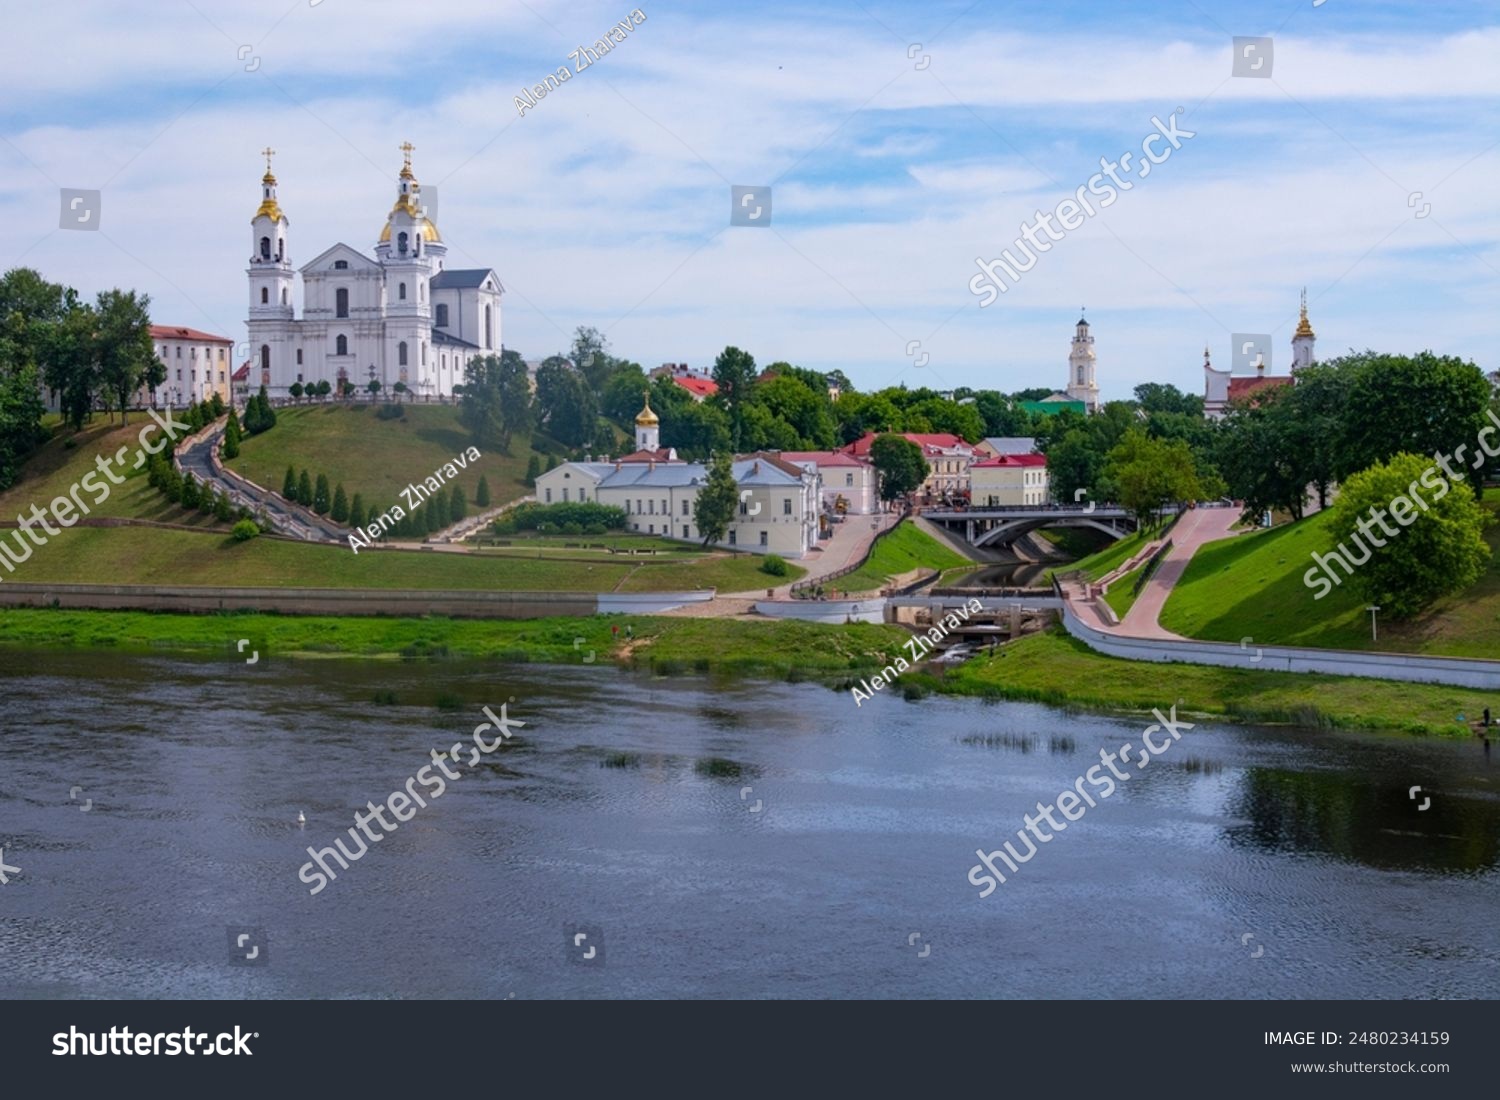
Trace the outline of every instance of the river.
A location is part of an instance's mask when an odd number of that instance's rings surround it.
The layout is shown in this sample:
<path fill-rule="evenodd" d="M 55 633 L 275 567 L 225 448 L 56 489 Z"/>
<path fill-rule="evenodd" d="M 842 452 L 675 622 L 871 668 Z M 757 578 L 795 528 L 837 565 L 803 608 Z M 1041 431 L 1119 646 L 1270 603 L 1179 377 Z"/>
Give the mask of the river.
<path fill-rule="evenodd" d="M 816 685 L 648 676 L 597 665 L 204 660 L 94 652 L 0 652 L 0 847 L 15 872 L 0 890 L 0 997 L 566 997 L 1361 998 L 1492 997 L 1500 987 L 1500 809 L 1494 765 L 1477 743 L 1200 724 L 1065 831 L 986 899 L 967 879 L 977 848 L 993 850 L 1114 746 L 1139 739 L 1145 722 L 1074 714 L 1036 705 L 880 695 L 866 705 Z M 385 797 L 502 703 L 527 727 L 313 896 L 297 869 L 351 826 L 354 811 Z M 250 928 L 254 963 L 232 959 L 230 929 Z M 575 925 L 601 950 L 582 960 Z M 1162 669 L 1163 705 L 1173 703 L 1170 669 Z"/>

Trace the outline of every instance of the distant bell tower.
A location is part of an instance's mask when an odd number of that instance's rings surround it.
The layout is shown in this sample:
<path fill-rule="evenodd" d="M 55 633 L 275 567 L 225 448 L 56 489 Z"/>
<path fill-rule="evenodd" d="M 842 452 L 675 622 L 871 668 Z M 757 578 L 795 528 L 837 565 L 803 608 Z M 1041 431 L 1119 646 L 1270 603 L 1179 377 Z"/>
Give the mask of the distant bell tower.
<path fill-rule="evenodd" d="M 1292 340 L 1293 356 L 1292 371 L 1314 364 L 1315 335 L 1310 325 L 1308 317 L 1306 288 L 1302 288 L 1300 318 Z"/>
<path fill-rule="evenodd" d="M 275 151 L 269 147 L 261 152 L 266 159 L 266 170 L 262 180 L 262 200 L 252 219 L 252 250 L 248 270 L 250 299 L 248 317 L 251 370 L 249 382 L 252 392 L 262 384 L 272 385 L 272 368 L 286 368 L 286 335 L 294 315 L 292 296 L 294 276 L 289 253 L 288 235 L 289 221 L 279 206 L 277 195 L 277 181 L 271 169 L 271 159 Z"/>
<path fill-rule="evenodd" d="M 654 451 L 659 449 L 659 419 L 649 405 L 649 390 L 643 408 L 635 419 L 637 450 Z"/>
<path fill-rule="evenodd" d="M 1085 318 L 1081 316 L 1077 324 L 1069 358 L 1069 381 L 1065 391 L 1070 399 L 1083 401 L 1089 413 L 1097 412 L 1099 407 L 1099 395 L 1095 372 L 1094 338 L 1090 333 L 1090 328 Z"/>

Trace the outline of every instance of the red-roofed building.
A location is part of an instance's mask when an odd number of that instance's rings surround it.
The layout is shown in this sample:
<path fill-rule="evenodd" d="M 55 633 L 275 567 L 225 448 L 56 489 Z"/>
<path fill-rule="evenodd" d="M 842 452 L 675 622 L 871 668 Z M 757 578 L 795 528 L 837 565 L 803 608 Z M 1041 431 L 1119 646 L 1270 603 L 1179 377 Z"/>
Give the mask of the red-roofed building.
<path fill-rule="evenodd" d="M 822 505 L 824 512 L 861 515 L 872 514 L 879 510 L 877 473 L 867 459 L 857 458 L 843 451 L 783 451 L 778 454 L 783 461 L 815 473 L 820 477 Z"/>
<path fill-rule="evenodd" d="M 920 446 L 930 473 L 916 492 L 928 503 L 964 498 L 969 492 L 969 469 L 976 456 L 974 448 L 960 437 L 949 433 L 899 433 L 907 440 Z M 868 458 L 871 443 L 882 433 L 868 432 L 865 435 L 842 448 L 844 452 L 858 458 Z"/>
<path fill-rule="evenodd" d="M 143 386 L 137 396 L 139 404 L 183 406 L 210 398 L 215 392 L 227 403 L 230 399 L 230 358 L 234 343 L 228 338 L 188 327 L 152 324 L 150 328 L 151 338 L 158 358 L 166 369 L 165 381 L 152 391 Z"/>
<path fill-rule="evenodd" d="M 977 508 L 991 506 L 1041 505 L 1049 501 L 1050 487 L 1046 456 L 1041 454 L 1009 454 L 974 463 L 970 468 L 971 496 L 972 505 Z"/>
<path fill-rule="evenodd" d="M 700 402 L 718 392 L 718 386 L 712 379 L 693 377 L 674 377 L 673 381 L 679 386 L 689 392 L 696 402 Z"/>
<path fill-rule="evenodd" d="M 696 402 L 701 402 L 706 398 L 717 393 L 719 387 L 706 372 L 690 368 L 686 363 L 665 363 L 650 372 L 649 377 L 654 378 L 667 377 L 689 393 Z"/>

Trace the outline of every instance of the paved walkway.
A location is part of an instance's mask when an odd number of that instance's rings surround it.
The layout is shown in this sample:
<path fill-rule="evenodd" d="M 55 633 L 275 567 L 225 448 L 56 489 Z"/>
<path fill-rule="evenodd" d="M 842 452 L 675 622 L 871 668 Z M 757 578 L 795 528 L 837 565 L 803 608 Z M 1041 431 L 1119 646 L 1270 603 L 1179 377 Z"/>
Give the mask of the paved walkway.
<path fill-rule="evenodd" d="M 792 584 L 819 580 L 862 559 L 879 532 L 893 526 L 900 518 L 900 513 L 879 513 L 865 516 L 849 515 L 844 523 L 835 525 L 833 536 L 819 544 L 819 549 L 795 563 L 806 570 L 806 574 L 795 582 L 788 582 L 774 588 L 774 598 L 783 599 L 790 598 Z M 729 597 L 765 598 L 764 589 L 724 594 Z"/>
<path fill-rule="evenodd" d="M 1233 508 L 1198 508 L 1185 512 L 1170 534 L 1172 546 L 1115 631 L 1133 637 L 1177 639 L 1182 638 L 1159 625 L 1159 618 L 1168 596 L 1185 571 L 1189 562 L 1201 545 L 1228 537 L 1239 516 L 1238 510 Z"/>

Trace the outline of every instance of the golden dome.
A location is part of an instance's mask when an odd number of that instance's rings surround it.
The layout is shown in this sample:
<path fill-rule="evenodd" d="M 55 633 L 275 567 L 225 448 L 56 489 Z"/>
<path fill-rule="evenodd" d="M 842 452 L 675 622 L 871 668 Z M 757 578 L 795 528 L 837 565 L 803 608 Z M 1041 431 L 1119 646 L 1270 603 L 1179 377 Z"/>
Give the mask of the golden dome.
<path fill-rule="evenodd" d="M 264 215 L 275 221 L 283 220 L 284 216 L 275 198 L 266 198 L 253 216 L 252 221 Z"/>
<path fill-rule="evenodd" d="M 1293 338 L 1302 337 L 1316 338 L 1308 320 L 1306 291 L 1304 287 L 1301 299 L 1300 319 L 1296 330 Z"/>
<path fill-rule="evenodd" d="M 649 392 L 646 396 L 645 405 L 636 418 L 635 423 L 637 427 L 659 426 L 659 419 L 649 406 Z"/>
<path fill-rule="evenodd" d="M 429 242 L 440 242 L 441 238 L 436 226 L 429 220 L 413 212 L 413 217 L 418 219 L 423 239 Z M 391 238 L 391 229 L 389 221 L 383 228 L 379 237 L 381 243 L 389 242 Z M 398 203 L 398 209 L 402 205 Z"/>

